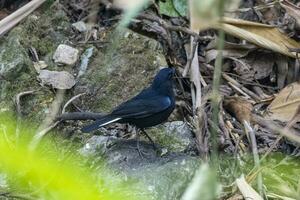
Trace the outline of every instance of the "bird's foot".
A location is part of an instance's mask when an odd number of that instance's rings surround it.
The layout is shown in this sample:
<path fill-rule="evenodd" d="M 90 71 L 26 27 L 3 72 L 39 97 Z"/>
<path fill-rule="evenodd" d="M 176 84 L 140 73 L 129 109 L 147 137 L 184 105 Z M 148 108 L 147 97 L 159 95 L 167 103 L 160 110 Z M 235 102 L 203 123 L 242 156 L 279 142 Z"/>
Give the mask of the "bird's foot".
<path fill-rule="evenodd" d="M 138 137 L 137 141 L 137 145 L 136 148 L 138 152 L 140 157 L 143 159 L 144 159 L 144 156 L 150 155 L 145 152 L 141 150 L 140 145 L 140 141 Z"/>

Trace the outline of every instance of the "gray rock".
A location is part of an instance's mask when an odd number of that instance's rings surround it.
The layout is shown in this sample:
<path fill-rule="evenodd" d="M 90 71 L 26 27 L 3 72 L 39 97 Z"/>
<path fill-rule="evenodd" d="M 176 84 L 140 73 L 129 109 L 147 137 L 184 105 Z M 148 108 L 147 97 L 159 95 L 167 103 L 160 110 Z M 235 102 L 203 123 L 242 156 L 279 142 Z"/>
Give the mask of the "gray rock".
<path fill-rule="evenodd" d="M 187 186 L 193 177 L 194 173 L 199 168 L 200 162 L 197 158 L 186 156 L 173 155 L 165 158 L 159 159 L 153 163 L 149 164 L 137 169 L 128 174 L 134 177 L 143 182 L 148 190 L 148 191 L 152 193 L 152 199 L 166 200 L 175 199 L 179 199 L 185 190 Z"/>
<path fill-rule="evenodd" d="M 159 156 L 152 146 L 152 145 L 141 140 L 139 146 L 142 157 L 137 150 L 137 140 L 126 140 L 108 136 L 94 136 L 89 139 L 84 147 L 80 151 L 82 154 L 90 156 L 95 154 L 95 159 L 101 159 L 106 158 L 106 163 L 113 168 L 120 172 L 124 177 L 135 180 L 142 183 L 138 186 L 143 185 L 150 194 L 150 199 L 158 199 L 162 200 L 179 199 L 188 184 L 191 180 L 195 172 L 200 165 L 199 159 L 195 157 L 190 156 L 179 153 L 175 153 Z"/>
<path fill-rule="evenodd" d="M 74 76 L 69 73 L 65 71 L 61 71 L 59 72 L 57 71 L 41 70 L 39 75 L 38 77 L 43 85 L 49 85 L 57 89 L 69 89 L 71 88 L 76 84 Z"/>
<path fill-rule="evenodd" d="M 13 80 L 20 76 L 21 72 L 25 70 L 30 64 L 30 60 L 28 56 L 27 52 L 20 43 L 19 38 L 19 36 L 15 35 L 10 36 L 7 41 L 3 41 L 3 42 L 0 46 L 0 76 L 6 80 Z"/>
<path fill-rule="evenodd" d="M 77 62 L 78 58 L 79 52 L 78 50 L 74 48 L 64 44 L 60 44 L 56 50 L 53 56 L 54 62 L 60 64 L 73 65 Z"/>
<path fill-rule="evenodd" d="M 92 136 L 86 143 L 83 148 L 78 151 L 82 154 L 82 155 L 87 156 L 93 155 L 100 152 L 103 153 L 105 152 L 109 145 L 110 146 L 112 144 L 114 140 L 118 140 L 114 137 L 106 136 Z"/>
<path fill-rule="evenodd" d="M 154 127 L 148 130 L 147 131 L 155 143 L 159 144 L 162 147 L 168 149 L 168 151 L 177 152 L 183 152 L 194 147 L 195 145 L 195 140 L 193 136 L 193 134 L 188 124 L 182 121 L 175 121 L 171 122 L 168 122 L 164 124 Z"/>

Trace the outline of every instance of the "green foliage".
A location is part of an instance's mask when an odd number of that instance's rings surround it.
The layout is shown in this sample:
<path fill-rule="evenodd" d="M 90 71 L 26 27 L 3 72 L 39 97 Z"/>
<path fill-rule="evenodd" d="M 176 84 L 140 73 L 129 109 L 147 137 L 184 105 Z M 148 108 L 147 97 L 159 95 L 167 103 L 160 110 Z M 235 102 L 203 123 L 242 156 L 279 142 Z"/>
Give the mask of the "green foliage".
<path fill-rule="evenodd" d="M 299 194 L 300 190 L 299 186 L 300 180 L 300 163 L 299 158 L 288 156 L 278 153 L 273 153 L 266 161 L 262 163 L 263 168 L 262 172 L 264 179 L 264 184 L 268 193 L 269 193 L 296 199 L 300 197 Z"/>
<path fill-rule="evenodd" d="M 44 140 L 42 144 L 34 151 L 30 151 L 28 147 L 33 131 L 27 128 L 22 128 L 20 132 L 22 136 L 18 141 L 17 146 L 15 135 L 16 125 L 12 117 L 1 113 L 0 118 L 0 172 L 8 175 L 10 186 L 17 190 L 27 194 L 31 194 L 38 199 L 61 199 L 65 200 L 70 199 L 87 199 L 91 200 L 96 199 L 118 200 L 125 199 L 140 199 L 135 196 L 136 190 L 133 182 L 126 182 L 122 180 L 112 171 L 104 167 L 100 167 L 101 171 L 97 171 L 81 164 L 87 159 L 75 153 L 77 151 L 71 147 L 67 150 L 65 146 L 55 144 L 49 140 Z M 145 196 L 143 199 L 147 199 Z"/>
<path fill-rule="evenodd" d="M 174 7 L 181 16 L 187 16 L 188 14 L 188 5 L 187 0 L 173 0 Z"/>
<path fill-rule="evenodd" d="M 187 0 L 166 0 L 165 2 L 161 1 L 159 1 L 159 5 L 160 13 L 171 17 L 187 16 L 187 9 L 188 11 L 187 4 Z"/>

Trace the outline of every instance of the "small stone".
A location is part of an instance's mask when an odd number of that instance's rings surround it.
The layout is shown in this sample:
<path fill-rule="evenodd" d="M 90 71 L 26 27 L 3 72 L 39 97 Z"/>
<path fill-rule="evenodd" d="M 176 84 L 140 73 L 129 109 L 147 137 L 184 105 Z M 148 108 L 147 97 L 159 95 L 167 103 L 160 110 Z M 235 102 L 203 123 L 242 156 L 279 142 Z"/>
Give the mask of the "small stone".
<path fill-rule="evenodd" d="M 86 32 L 88 28 L 87 27 L 86 23 L 82 22 L 84 21 L 79 21 L 77 22 L 72 24 L 72 25 L 77 31 L 82 32 Z"/>
<path fill-rule="evenodd" d="M 60 64 L 73 65 L 77 62 L 78 58 L 79 51 L 76 49 L 67 45 L 61 44 L 60 44 L 56 50 L 54 54 L 53 58 L 55 62 L 56 63 Z"/>
<path fill-rule="evenodd" d="M 57 89 L 69 89 L 71 88 L 76 84 L 74 76 L 69 73 L 65 71 L 59 71 L 61 72 L 56 71 L 42 70 L 40 70 L 40 73 L 38 77 L 41 81 L 43 85 L 49 85 Z"/>

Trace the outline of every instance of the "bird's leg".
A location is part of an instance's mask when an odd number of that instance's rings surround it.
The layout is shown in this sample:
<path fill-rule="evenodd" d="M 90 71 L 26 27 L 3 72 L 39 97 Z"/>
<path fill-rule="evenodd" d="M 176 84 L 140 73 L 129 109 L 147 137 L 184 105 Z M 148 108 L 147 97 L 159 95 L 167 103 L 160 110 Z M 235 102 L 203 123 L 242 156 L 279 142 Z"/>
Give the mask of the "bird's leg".
<path fill-rule="evenodd" d="M 146 132 L 144 129 L 141 129 L 141 131 L 149 140 L 152 144 L 152 145 L 155 150 L 159 150 L 159 149 L 151 138 Z"/>
<path fill-rule="evenodd" d="M 139 128 L 138 130 L 135 126 L 134 129 L 133 129 L 135 133 L 136 143 L 137 141 L 136 146 L 136 148 L 141 158 L 144 159 L 144 156 L 142 155 L 150 155 L 146 153 L 141 150 L 140 145 L 140 137 Z"/>
<path fill-rule="evenodd" d="M 136 137 L 137 143 L 137 150 L 141 158 L 144 159 L 144 155 L 143 157 L 144 154 L 145 156 L 148 155 L 150 155 L 144 152 L 140 149 L 140 137 L 138 136 L 140 136 L 138 132 L 137 133 Z"/>
<path fill-rule="evenodd" d="M 142 151 L 140 149 L 140 138 L 138 133 L 136 134 L 137 144 L 137 150 L 141 158 L 144 159 Z"/>

